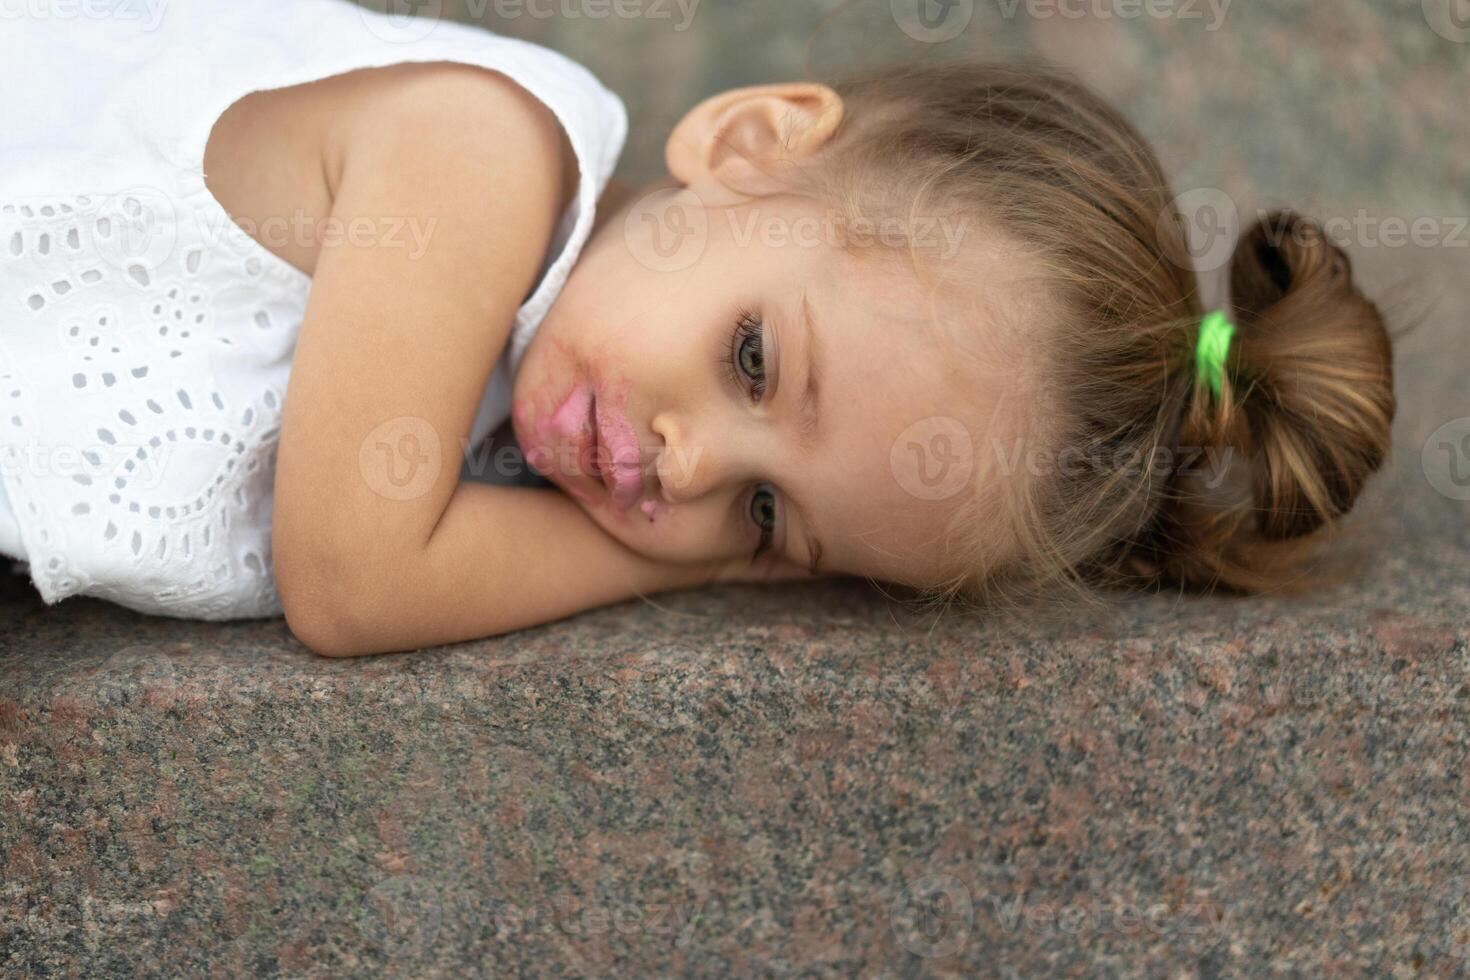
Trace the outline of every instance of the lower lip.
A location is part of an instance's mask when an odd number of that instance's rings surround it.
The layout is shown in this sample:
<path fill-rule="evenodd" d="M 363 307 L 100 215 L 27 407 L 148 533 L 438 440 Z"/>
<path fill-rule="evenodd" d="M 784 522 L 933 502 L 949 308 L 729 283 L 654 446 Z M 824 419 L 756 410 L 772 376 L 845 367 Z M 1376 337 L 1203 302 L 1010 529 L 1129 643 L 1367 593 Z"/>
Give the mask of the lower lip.
<path fill-rule="evenodd" d="M 594 406 L 595 396 L 590 386 L 583 384 L 573 388 L 543 425 L 550 442 L 568 441 L 574 453 L 573 460 L 578 470 L 584 473 L 596 474 L 596 436 Z"/>

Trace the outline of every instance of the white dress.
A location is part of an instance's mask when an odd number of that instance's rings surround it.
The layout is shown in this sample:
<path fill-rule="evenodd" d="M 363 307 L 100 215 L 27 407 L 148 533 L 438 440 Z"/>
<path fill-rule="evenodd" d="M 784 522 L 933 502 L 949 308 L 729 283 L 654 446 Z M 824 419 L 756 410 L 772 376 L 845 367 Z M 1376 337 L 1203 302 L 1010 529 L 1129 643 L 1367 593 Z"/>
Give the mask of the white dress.
<path fill-rule="evenodd" d="M 499 70 L 549 107 L 564 126 L 580 166 L 580 186 L 544 258 L 540 281 L 516 317 L 507 351 L 493 368 L 470 435 L 473 447 L 509 416 L 511 379 L 535 330 L 558 294 L 590 232 L 596 204 L 624 146 L 628 122 L 624 104 L 583 67 L 548 49 L 466 25 L 373 13 L 341 0 L 110 0 L 52 6 L 8 19 L 0 31 L 0 60 L 8 80 L 0 106 L 0 553 L 23 560 L 45 603 L 91 594 L 145 613 L 215 620 L 280 615 L 271 569 L 270 532 L 278 425 L 310 279 L 235 226 L 205 185 L 202 160 L 210 129 L 225 109 L 246 94 L 397 62 L 454 61 Z"/>

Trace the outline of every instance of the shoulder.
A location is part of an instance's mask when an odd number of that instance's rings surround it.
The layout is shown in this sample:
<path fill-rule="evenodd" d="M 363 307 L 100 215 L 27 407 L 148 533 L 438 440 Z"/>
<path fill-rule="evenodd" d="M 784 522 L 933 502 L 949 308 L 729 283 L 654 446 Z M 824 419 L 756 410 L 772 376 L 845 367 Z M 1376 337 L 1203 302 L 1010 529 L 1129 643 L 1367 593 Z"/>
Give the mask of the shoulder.
<path fill-rule="evenodd" d="M 333 192 L 352 166 L 390 167 L 398 182 L 430 182 L 449 190 L 462 185 L 486 195 L 494 181 L 516 181 L 516 195 L 492 195 L 501 199 L 518 199 L 532 208 L 549 208 L 553 224 L 576 194 L 578 162 L 563 127 L 551 109 L 508 76 L 479 66 L 453 62 L 404 63 L 351 73 L 335 96 L 331 121 L 326 128 L 323 160 L 329 187 Z"/>

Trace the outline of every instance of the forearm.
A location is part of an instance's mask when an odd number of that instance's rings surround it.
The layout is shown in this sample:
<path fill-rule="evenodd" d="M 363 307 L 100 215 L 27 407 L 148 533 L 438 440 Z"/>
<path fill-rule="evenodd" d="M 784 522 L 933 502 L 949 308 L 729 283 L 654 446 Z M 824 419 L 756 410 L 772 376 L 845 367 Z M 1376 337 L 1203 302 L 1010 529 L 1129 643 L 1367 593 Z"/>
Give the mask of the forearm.
<path fill-rule="evenodd" d="M 484 637 L 558 619 L 573 613 L 641 595 L 702 584 L 715 576 L 713 565 L 659 563 L 635 553 L 606 533 L 572 500 L 558 490 L 515 488 L 461 481 L 427 543 L 405 555 L 388 541 L 368 545 L 350 579 L 353 583 L 346 613 L 329 654 L 358 655 L 411 649 Z"/>

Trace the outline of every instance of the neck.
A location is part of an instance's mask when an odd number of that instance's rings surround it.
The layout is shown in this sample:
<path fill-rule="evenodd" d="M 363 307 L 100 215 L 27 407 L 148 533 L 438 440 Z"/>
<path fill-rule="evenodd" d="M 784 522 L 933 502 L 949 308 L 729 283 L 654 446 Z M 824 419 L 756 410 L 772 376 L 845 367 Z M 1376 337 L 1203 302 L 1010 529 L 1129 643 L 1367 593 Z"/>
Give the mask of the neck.
<path fill-rule="evenodd" d="M 623 212 L 629 204 L 655 190 L 670 186 L 678 186 L 673 178 L 667 177 L 641 185 L 637 185 L 615 178 L 610 179 L 598 201 L 592 234 L 596 235 L 607 222 Z"/>

